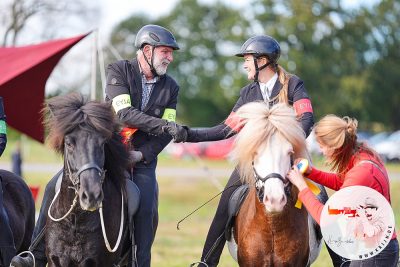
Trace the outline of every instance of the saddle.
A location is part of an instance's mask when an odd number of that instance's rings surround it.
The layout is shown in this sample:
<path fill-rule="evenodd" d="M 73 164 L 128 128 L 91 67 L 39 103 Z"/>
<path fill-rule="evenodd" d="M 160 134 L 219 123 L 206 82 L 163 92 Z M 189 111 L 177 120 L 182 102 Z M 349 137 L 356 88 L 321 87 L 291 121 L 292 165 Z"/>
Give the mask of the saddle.
<path fill-rule="evenodd" d="M 233 193 L 230 198 L 228 206 L 228 219 L 225 228 L 225 232 L 224 230 L 226 240 L 230 241 L 232 236 L 231 234 L 232 232 L 231 230 L 234 224 L 235 218 L 237 215 L 241 206 L 249 191 L 249 186 L 248 184 L 244 184 L 237 188 Z"/>

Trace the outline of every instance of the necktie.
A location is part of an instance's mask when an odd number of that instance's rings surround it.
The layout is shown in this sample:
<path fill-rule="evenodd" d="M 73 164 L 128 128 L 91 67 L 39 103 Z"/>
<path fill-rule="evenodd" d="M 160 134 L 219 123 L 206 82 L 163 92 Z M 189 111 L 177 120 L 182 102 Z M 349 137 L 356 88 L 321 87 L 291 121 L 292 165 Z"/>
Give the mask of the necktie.
<path fill-rule="evenodd" d="M 151 84 L 146 84 L 148 83 L 144 84 L 142 92 L 142 101 L 141 110 L 143 110 L 146 106 L 149 100 L 151 91 Z"/>

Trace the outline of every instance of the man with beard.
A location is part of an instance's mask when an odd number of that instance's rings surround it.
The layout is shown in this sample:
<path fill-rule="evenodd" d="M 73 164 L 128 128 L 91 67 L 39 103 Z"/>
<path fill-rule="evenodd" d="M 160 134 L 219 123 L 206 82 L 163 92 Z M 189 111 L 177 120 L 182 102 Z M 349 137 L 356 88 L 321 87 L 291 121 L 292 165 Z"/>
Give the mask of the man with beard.
<path fill-rule="evenodd" d="M 132 171 L 132 180 L 139 188 L 141 198 L 139 208 L 134 217 L 134 234 L 137 245 L 137 254 L 138 266 L 150 266 L 151 258 L 151 248 L 157 227 L 158 215 L 158 189 L 155 171 L 157 163 L 157 156 L 171 140 L 171 135 L 174 139 L 181 138 L 186 138 L 187 132 L 185 128 L 175 123 L 177 99 L 179 87 L 174 79 L 166 74 L 167 68 L 173 60 L 173 51 L 180 49 L 173 35 L 169 30 L 157 25 L 146 25 L 138 31 L 134 45 L 138 49 L 136 58 L 130 61 L 122 60 L 108 66 L 107 73 L 106 100 L 112 102 L 113 108 L 124 125 L 129 129 L 125 132 L 135 131 L 133 136 L 128 141 L 128 145 L 134 149 L 130 152 L 134 167 Z"/>

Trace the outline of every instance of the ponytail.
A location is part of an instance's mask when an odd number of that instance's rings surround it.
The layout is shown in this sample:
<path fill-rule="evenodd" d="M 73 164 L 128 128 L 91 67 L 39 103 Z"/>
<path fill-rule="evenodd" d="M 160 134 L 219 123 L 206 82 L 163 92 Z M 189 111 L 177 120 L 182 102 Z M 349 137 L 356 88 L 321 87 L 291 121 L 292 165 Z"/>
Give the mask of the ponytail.
<path fill-rule="evenodd" d="M 288 95 L 288 84 L 291 77 L 291 74 L 287 72 L 284 68 L 279 65 L 277 65 L 276 64 L 275 69 L 278 74 L 278 78 L 279 82 L 283 85 L 278 95 L 278 102 L 280 103 L 284 103 L 289 104 Z"/>

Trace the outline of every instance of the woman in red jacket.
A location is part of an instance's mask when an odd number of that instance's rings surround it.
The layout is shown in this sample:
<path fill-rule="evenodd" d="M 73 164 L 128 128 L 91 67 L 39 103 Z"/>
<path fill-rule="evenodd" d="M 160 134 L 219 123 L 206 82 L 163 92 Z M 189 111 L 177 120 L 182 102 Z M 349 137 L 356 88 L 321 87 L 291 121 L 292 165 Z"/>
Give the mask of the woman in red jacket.
<path fill-rule="evenodd" d="M 357 120 L 346 117 L 340 118 L 334 115 L 327 115 L 319 121 L 315 127 L 315 135 L 318 143 L 331 168 L 336 173 L 331 173 L 320 171 L 313 167 L 309 166 L 304 176 L 318 183 L 337 191 L 343 188 L 356 185 L 369 187 L 379 192 L 390 202 L 390 192 L 389 181 L 387 173 L 383 163 L 377 154 L 366 145 L 357 142 Z M 324 205 L 318 201 L 305 182 L 304 178 L 295 165 L 288 175 L 288 179 L 299 189 L 299 198 L 304 204 L 311 215 L 319 223 L 322 210 Z M 360 261 L 352 261 L 349 266 L 396 266 L 399 256 L 399 247 L 395 231 L 390 242 L 382 252 L 371 258 Z M 332 260 L 334 264 L 340 266 L 340 262 L 335 261 L 331 253 Z"/>

